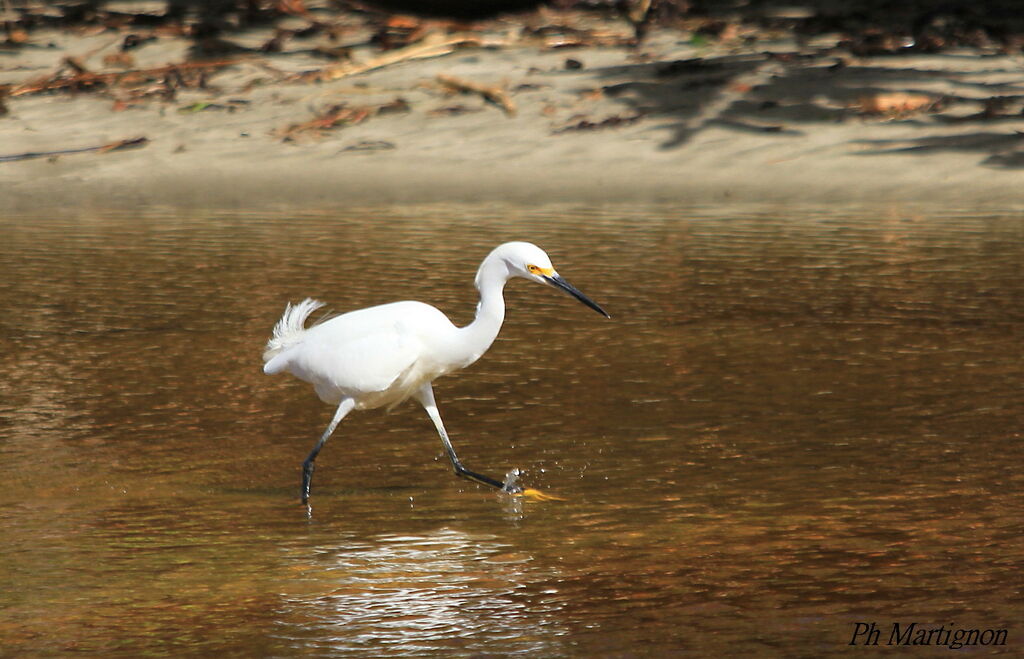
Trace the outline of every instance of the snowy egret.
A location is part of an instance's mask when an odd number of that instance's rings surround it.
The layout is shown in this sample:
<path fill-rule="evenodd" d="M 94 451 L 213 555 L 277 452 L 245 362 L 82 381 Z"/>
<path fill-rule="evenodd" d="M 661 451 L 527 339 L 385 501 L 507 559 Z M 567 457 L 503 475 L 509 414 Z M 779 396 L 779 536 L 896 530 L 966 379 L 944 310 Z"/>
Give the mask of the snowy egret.
<path fill-rule="evenodd" d="M 482 262 L 474 280 L 480 296 L 474 321 L 464 327 L 456 327 L 439 309 L 418 301 L 396 302 L 349 312 L 306 327 L 307 317 L 324 303 L 309 298 L 293 306 L 289 303 L 275 327 L 263 355 L 265 374 L 274 374 L 286 371 L 311 384 L 322 401 L 338 406 L 330 422 L 303 464 L 302 503 L 308 503 L 315 458 L 342 419 L 352 410 L 394 406 L 411 397 L 420 402 L 434 424 L 457 476 L 510 493 L 521 493 L 523 489 L 466 469 L 458 458 L 442 422 L 432 391 L 432 381 L 447 373 L 469 366 L 482 356 L 494 341 L 504 320 L 505 308 L 503 289 L 509 279 L 519 277 L 559 288 L 600 314 L 610 317 L 603 309 L 557 274 L 544 250 L 527 242 L 509 242 L 496 247 Z"/>

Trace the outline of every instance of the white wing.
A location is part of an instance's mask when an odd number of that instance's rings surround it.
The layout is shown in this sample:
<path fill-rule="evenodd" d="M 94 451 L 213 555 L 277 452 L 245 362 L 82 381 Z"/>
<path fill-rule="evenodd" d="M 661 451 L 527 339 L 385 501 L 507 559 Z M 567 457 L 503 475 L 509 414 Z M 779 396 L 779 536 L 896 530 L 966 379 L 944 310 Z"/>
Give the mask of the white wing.
<path fill-rule="evenodd" d="M 409 368 L 413 365 L 420 353 L 418 342 L 398 322 L 361 335 L 353 336 L 351 331 L 346 331 L 343 342 L 336 333 L 325 331 L 307 336 L 301 347 L 301 351 L 290 362 L 289 369 L 295 376 L 320 386 L 326 385 L 347 395 L 356 396 L 385 390 Z"/>
<path fill-rule="evenodd" d="M 420 302 L 400 302 L 351 312 L 330 319 L 306 330 L 298 342 L 284 350 L 267 364 L 268 372 L 288 371 L 297 377 L 315 385 L 318 395 L 327 402 L 335 402 L 345 396 L 358 398 L 387 390 L 415 370 L 417 381 L 424 364 L 417 365 L 424 353 L 421 335 L 441 322 L 450 326 L 450 322 L 436 309 Z M 390 395 L 376 403 L 393 402 Z"/>

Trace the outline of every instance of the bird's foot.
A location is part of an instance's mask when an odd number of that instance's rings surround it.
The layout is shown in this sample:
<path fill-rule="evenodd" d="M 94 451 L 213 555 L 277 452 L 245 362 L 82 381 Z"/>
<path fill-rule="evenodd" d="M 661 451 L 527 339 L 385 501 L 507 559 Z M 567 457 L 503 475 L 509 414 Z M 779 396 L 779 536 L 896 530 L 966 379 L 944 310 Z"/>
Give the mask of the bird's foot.
<path fill-rule="evenodd" d="M 525 488 L 513 495 L 516 496 L 535 501 L 566 501 L 565 498 L 543 492 L 543 491 L 533 488 Z"/>
<path fill-rule="evenodd" d="M 524 489 L 516 483 L 522 472 L 519 468 L 514 468 L 505 474 L 504 482 L 500 490 L 505 493 L 516 495 L 520 494 Z"/>
<path fill-rule="evenodd" d="M 565 499 L 557 496 L 548 494 L 533 488 L 524 488 L 516 483 L 522 472 L 517 467 L 508 472 L 506 475 L 502 491 L 511 495 L 537 501 L 564 501 Z"/>

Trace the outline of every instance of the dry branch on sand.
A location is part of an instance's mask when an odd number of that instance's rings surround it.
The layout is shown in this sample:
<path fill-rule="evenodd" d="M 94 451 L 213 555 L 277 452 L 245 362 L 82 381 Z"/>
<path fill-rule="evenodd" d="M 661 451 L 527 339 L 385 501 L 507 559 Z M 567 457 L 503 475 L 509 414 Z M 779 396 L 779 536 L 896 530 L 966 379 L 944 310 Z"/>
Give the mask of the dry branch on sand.
<path fill-rule="evenodd" d="M 315 135 L 342 125 L 351 125 L 361 123 L 371 115 L 371 109 L 364 106 L 356 106 L 350 107 L 343 104 L 337 104 L 318 114 L 312 119 L 302 122 L 293 124 L 274 133 L 284 141 L 293 141 L 302 134 L 311 134 Z"/>
<path fill-rule="evenodd" d="M 498 86 L 492 86 L 465 80 L 446 74 L 439 74 L 435 77 L 442 85 L 457 92 L 478 94 L 486 100 L 502 108 L 507 116 L 514 116 L 517 111 L 515 104 L 504 89 Z"/>
<path fill-rule="evenodd" d="M 390 51 L 364 62 L 345 61 L 324 68 L 295 75 L 291 79 L 303 82 L 316 82 L 331 81 L 407 61 L 437 57 L 449 54 L 460 48 L 483 45 L 481 36 L 465 33 L 447 35 L 432 31 L 415 43 L 405 47 Z"/>
<path fill-rule="evenodd" d="M 866 114 L 894 116 L 905 116 L 921 112 L 925 112 L 936 108 L 940 100 L 930 95 L 923 94 L 899 92 L 890 92 L 861 97 L 857 102 L 855 106 L 861 113 Z"/>
<path fill-rule="evenodd" d="M 29 152 L 0 156 L 0 162 L 9 162 L 64 155 L 92 152 L 105 153 L 118 150 L 143 147 L 149 143 L 149 139 L 145 137 L 136 137 L 90 147 L 77 148 L 36 152 Z"/>
<path fill-rule="evenodd" d="M 574 122 L 553 131 L 553 134 L 559 134 L 571 132 L 580 132 L 602 130 L 610 128 L 617 128 L 631 125 L 639 121 L 643 118 L 643 114 L 638 113 L 627 116 L 614 115 L 599 121 L 594 121 L 584 118 L 573 118 Z"/>
<path fill-rule="evenodd" d="M 318 136 L 329 130 L 342 126 L 359 124 L 376 115 L 388 113 L 408 111 L 409 105 L 404 99 L 398 98 L 391 102 L 376 106 L 349 106 L 343 103 L 332 106 L 306 121 L 293 124 L 283 129 L 275 131 L 274 135 L 285 141 L 294 141 L 304 135 Z"/>
<path fill-rule="evenodd" d="M 201 62 L 187 62 L 148 69 L 141 69 L 107 73 L 97 73 L 89 71 L 82 63 L 71 57 L 66 57 L 56 71 L 48 76 L 23 83 L 12 88 L 7 94 L 11 97 L 54 91 L 74 91 L 104 89 L 115 87 L 135 87 L 150 83 L 159 83 L 165 92 L 175 88 L 201 87 L 205 86 L 205 78 L 210 71 L 227 67 L 237 63 L 236 59 Z"/>

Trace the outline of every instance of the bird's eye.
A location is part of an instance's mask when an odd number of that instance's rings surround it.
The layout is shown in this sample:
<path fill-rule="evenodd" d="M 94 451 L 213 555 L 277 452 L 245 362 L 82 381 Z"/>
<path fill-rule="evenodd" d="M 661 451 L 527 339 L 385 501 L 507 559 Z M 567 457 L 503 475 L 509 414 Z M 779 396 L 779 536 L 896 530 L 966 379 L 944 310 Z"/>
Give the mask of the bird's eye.
<path fill-rule="evenodd" d="M 532 274 L 537 275 L 541 274 L 541 270 L 538 266 L 531 264 L 527 266 L 528 271 Z"/>

